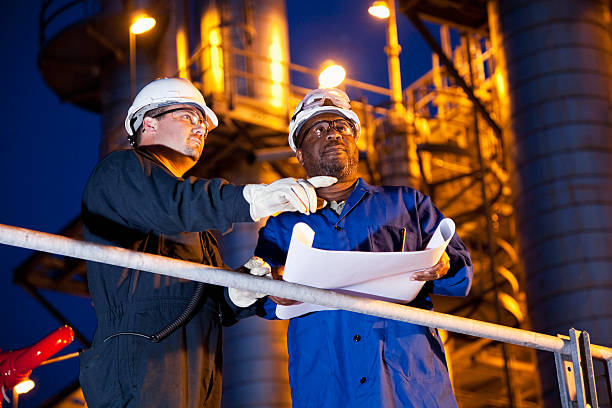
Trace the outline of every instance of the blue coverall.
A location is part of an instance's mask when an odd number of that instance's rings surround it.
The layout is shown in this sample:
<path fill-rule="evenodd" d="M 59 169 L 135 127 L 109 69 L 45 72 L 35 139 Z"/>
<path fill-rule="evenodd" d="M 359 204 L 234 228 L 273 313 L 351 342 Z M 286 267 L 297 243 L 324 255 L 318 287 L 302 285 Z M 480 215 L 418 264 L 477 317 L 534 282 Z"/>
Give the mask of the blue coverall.
<path fill-rule="evenodd" d="M 234 323 L 236 317 L 226 302 L 222 288 L 207 284 L 199 308 L 189 322 L 160 343 L 152 343 L 148 339 L 132 335 L 123 335 L 103 340 L 118 332 L 133 332 L 151 335 L 166 325 L 182 312 L 194 293 L 196 282 L 88 261 L 87 270 L 88 284 L 98 323 L 91 348 L 81 354 L 80 381 L 89 407 L 216 407 L 220 405 L 222 354 L 221 323 Z M 152 153 L 139 149 L 113 152 L 96 166 L 87 184 L 82 201 L 82 215 L 86 240 L 164 256 L 216 266 L 224 266 L 218 251 L 216 241 L 208 229 L 228 230 L 233 222 L 251 221 L 248 204 L 242 195 L 243 186 L 235 186 L 219 179 L 180 179 L 171 174 Z"/>
<path fill-rule="evenodd" d="M 421 408 L 456 407 L 445 360 L 443 345 L 436 330 L 421 326 L 344 311 L 321 311 L 291 319 L 288 329 L 289 374 L 293 407 L 417 407 Z M 409 187 L 384 187 L 372 186 L 359 179 L 339 216 L 328 207 L 308 216 L 297 213 L 284 213 L 270 219 L 261 231 L 255 253 L 273 266 L 284 265 L 293 227 L 298 222 L 306 222 L 315 232 L 313 247 L 330 250 L 386 252 L 402 250 L 402 229 L 406 227 L 405 252 L 423 249 L 439 223 L 444 217 L 434 206 L 428 197 Z M 465 296 L 471 287 L 472 267 L 469 252 L 456 233 L 447 249 L 450 260 L 450 270 L 443 278 L 427 282 L 411 306 L 427 309 L 433 308 L 429 293 L 452 296 Z M 275 304 L 269 300 L 265 304 L 267 318 L 274 318 Z"/>

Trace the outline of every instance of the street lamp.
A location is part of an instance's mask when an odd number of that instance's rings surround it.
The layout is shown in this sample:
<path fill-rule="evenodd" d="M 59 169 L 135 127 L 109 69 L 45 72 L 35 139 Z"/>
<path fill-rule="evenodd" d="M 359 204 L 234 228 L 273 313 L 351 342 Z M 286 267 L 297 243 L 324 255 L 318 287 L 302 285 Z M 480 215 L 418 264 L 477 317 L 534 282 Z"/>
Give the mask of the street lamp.
<path fill-rule="evenodd" d="M 132 19 L 129 32 L 130 62 L 129 60 L 130 68 L 130 98 L 133 99 L 135 95 L 136 69 L 136 45 L 135 36 L 149 31 L 156 25 L 156 21 L 154 18 L 143 12 L 135 13 Z"/>
<path fill-rule="evenodd" d="M 386 1 L 374 1 L 370 7 L 369 7 L 368 11 L 371 15 L 381 19 L 384 19 L 389 17 L 390 13 L 389 9 L 386 3 Z"/>
<path fill-rule="evenodd" d="M 156 20 L 152 17 L 145 13 L 141 13 L 134 17 L 131 24 L 130 28 L 130 32 L 136 35 L 144 33 L 152 29 L 156 24 Z"/>
<path fill-rule="evenodd" d="M 388 61 L 389 81 L 392 94 L 391 97 L 392 107 L 393 113 L 400 113 L 403 111 L 402 100 L 402 92 L 401 77 L 399 61 L 399 56 L 401 48 L 398 42 L 396 17 L 395 10 L 395 0 L 387 1 L 374 1 L 368 10 L 369 14 L 380 19 L 387 19 L 387 44 L 385 51 L 388 56 Z"/>
<path fill-rule="evenodd" d="M 319 81 L 319 88 L 332 88 L 336 87 L 342 83 L 346 77 L 346 73 L 345 69 L 341 66 L 336 64 L 332 64 L 325 67 L 321 72 L 318 79 Z"/>

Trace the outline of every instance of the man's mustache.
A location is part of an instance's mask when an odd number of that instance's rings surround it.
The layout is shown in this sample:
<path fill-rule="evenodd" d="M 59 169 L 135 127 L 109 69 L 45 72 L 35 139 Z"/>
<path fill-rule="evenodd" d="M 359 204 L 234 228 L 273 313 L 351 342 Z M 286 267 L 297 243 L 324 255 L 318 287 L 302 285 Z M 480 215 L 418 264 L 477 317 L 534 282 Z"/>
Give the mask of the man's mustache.
<path fill-rule="evenodd" d="M 324 148 L 324 151 L 330 150 L 330 149 L 339 147 L 345 149 L 343 150 L 347 150 L 347 146 L 346 144 L 339 141 L 331 141 L 327 143 Z"/>

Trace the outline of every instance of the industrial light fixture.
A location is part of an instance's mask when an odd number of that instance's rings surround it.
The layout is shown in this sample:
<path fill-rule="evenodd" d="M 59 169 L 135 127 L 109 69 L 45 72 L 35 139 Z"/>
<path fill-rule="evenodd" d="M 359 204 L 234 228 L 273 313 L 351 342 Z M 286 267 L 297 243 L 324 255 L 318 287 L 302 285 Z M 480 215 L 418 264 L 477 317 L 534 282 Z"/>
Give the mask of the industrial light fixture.
<path fill-rule="evenodd" d="M 59 328 L 35 344 L 24 348 L 12 351 L 0 351 L 0 389 L 3 393 L 0 397 L 0 407 L 2 404 L 2 397 L 8 399 L 7 393 L 12 389 L 18 394 L 23 394 L 28 392 L 35 387 L 35 383 L 29 377 L 33 369 L 41 365 L 51 356 L 55 354 L 73 341 L 74 337 L 74 330 L 66 325 Z"/>
<path fill-rule="evenodd" d="M 24 394 L 32 390 L 35 386 L 35 385 L 34 381 L 30 379 L 27 379 L 15 385 L 14 390 L 17 394 Z"/>
<path fill-rule="evenodd" d="M 331 88 L 336 87 L 341 84 L 344 80 L 346 76 L 346 71 L 342 66 L 335 64 L 328 64 L 321 72 L 318 79 L 319 81 L 319 88 Z"/>
<path fill-rule="evenodd" d="M 144 13 L 138 13 L 132 20 L 130 28 L 130 32 L 136 35 L 144 33 L 152 29 L 156 24 L 156 20 L 148 14 Z"/>
<path fill-rule="evenodd" d="M 388 5 L 386 1 L 374 1 L 368 9 L 368 13 L 373 16 L 380 19 L 385 19 L 389 17 L 390 15 L 390 9 L 389 11 Z"/>

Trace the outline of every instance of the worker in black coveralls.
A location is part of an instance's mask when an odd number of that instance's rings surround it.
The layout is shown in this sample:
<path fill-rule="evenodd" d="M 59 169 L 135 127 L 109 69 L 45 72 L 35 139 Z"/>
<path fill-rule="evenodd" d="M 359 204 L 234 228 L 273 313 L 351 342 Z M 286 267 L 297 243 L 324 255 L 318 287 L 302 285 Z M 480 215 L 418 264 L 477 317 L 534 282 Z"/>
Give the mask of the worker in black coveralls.
<path fill-rule="evenodd" d="M 335 178 L 316 178 L 308 180 L 282 179 L 269 184 L 238 186 L 221 179 L 181 178 L 201 157 L 207 133 L 218 125 L 217 117 L 205 103 L 203 96 L 189 81 L 178 78 L 166 78 L 151 82 L 140 91 L 129 110 L 125 123 L 132 149 L 112 152 L 96 166 L 85 189 L 82 205 L 85 240 L 215 266 L 224 266 L 214 238 L 208 230 L 228 231 L 234 222 L 250 222 L 283 211 L 315 212 L 316 208 L 315 188 L 334 184 Z M 91 348 L 81 354 L 80 380 L 88 407 L 218 407 L 220 403 L 222 355 L 221 324 L 232 324 L 241 314 L 250 314 L 253 310 L 237 308 L 241 291 L 228 292 L 219 287 L 156 274 L 88 261 L 87 269 L 88 283 L 98 323 Z M 252 258 L 244 265 L 252 274 L 263 275 L 269 272 L 269 266 L 259 258 Z"/>

